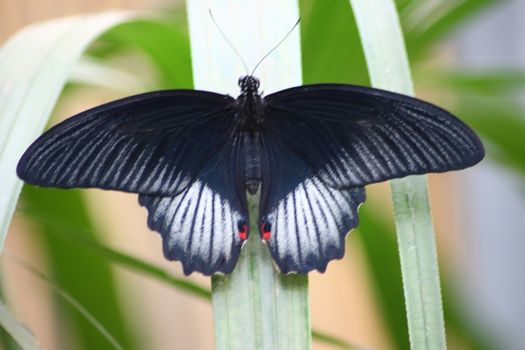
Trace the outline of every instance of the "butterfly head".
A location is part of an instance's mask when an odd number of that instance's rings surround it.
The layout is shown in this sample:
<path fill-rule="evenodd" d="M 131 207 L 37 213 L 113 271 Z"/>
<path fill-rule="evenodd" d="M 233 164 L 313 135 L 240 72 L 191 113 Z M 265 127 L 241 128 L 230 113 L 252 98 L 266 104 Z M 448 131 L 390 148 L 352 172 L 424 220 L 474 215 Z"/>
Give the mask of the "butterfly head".
<path fill-rule="evenodd" d="M 249 75 L 247 75 L 242 77 L 238 79 L 238 84 L 243 94 L 250 93 L 257 93 L 260 83 L 258 79 L 253 76 Z"/>

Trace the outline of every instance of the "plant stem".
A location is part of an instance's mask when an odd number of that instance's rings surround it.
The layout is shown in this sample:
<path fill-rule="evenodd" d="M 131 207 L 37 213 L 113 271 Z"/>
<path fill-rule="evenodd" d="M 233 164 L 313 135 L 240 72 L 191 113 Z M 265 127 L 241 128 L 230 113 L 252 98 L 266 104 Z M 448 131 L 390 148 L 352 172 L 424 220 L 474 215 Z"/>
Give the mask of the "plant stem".
<path fill-rule="evenodd" d="M 272 259 L 265 244 L 261 242 L 258 232 L 258 197 L 250 197 L 250 207 L 251 235 L 246 243 L 236 268 L 232 274 L 223 276 L 216 275 L 212 279 L 212 299 L 214 310 L 216 340 L 218 349 L 308 349 L 310 345 L 309 312 L 307 292 L 307 275 L 282 275 L 273 267 Z"/>
<path fill-rule="evenodd" d="M 241 256 L 233 273 L 225 276 L 213 276 L 212 281 L 212 296 L 216 334 L 216 349 L 310 349 L 311 343 L 307 281 L 306 275 L 281 275 L 276 270 L 266 245 L 261 242 L 258 225 L 259 216 L 258 198 L 250 198 L 250 237 L 243 248 Z M 250 70 L 286 34 L 297 20 L 299 14 L 296 0 L 187 0 L 195 88 L 217 91 L 225 91 L 234 96 L 238 95 L 237 78 L 248 73 L 211 20 L 209 10 L 228 39 L 238 51 Z M 263 63 L 257 70 L 256 74 L 261 80 L 261 90 L 266 93 L 301 84 L 301 67 L 298 27 Z"/>
<path fill-rule="evenodd" d="M 391 184 L 402 273 L 410 341 L 412 349 L 446 349 L 446 344 L 444 322 L 437 257 L 427 190 L 427 181 L 425 176 L 412 176 L 403 179 L 391 181 Z M 350 0 L 354 10 L 366 58 L 372 86 L 413 96 L 412 81 L 401 29 L 394 2 L 390 0 Z"/>

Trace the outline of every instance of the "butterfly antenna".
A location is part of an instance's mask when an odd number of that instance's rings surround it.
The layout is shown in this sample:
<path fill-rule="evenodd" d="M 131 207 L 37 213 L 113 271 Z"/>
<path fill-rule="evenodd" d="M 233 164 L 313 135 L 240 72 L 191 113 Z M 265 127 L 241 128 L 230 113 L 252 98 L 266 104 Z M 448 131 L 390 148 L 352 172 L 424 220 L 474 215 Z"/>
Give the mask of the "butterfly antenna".
<path fill-rule="evenodd" d="M 283 43 L 294 30 L 298 25 L 300 22 L 300 17 L 293 26 L 283 38 L 269 51 L 265 54 L 255 66 L 250 75 L 253 75 L 260 64 L 274 51 Z"/>
<path fill-rule="evenodd" d="M 225 34 L 221 29 L 218 23 L 215 19 L 212 13 L 211 9 L 209 9 L 209 14 L 214 24 L 218 30 L 221 35 L 235 53 L 242 63 L 246 72 L 247 76 L 249 71 L 249 70 L 245 62 L 240 54 L 233 44 L 230 41 Z"/>

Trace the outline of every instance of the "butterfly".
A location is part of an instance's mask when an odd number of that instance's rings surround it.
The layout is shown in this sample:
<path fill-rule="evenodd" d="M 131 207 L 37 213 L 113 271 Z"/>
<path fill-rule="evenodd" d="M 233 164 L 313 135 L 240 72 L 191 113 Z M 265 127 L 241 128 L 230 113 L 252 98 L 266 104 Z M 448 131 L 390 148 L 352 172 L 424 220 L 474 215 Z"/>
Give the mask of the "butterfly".
<path fill-rule="evenodd" d="M 418 99 L 373 88 L 341 84 L 322 84 L 293 87 L 263 97 L 258 91 L 260 81 L 252 75 L 239 78 L 240 94 L 237 99 L 217 93 L 192 90 L 170 90 L 145 93 L 110 102 L 78 114 L 51 128 L 36 140 L 24 153 L 17 167 L 18 176 L 30 184 L 63 188 L 91 187 L 137 193 L 139 202 L 148 212 L 148 226 L 161 234 L 166 259 L 181 261 L 185 274 L 197 271 L 207 275 L 232 272 L 244 242 L 254 233 L 267 243 L 274 260 L 282 273 L 305 273 L 315 270 L 324 272 L 329 261 L 343 257 L 345 236 L 358 225 L 358 206 L 365 201 L 364 185 L 409 175 L 464 169 L 479 162 L 484 156 L 483 146 L 476 134 L 460 120 L 443 109 Z M 247 193 L 260 195 L 258 232 L 249 232 Z"/>

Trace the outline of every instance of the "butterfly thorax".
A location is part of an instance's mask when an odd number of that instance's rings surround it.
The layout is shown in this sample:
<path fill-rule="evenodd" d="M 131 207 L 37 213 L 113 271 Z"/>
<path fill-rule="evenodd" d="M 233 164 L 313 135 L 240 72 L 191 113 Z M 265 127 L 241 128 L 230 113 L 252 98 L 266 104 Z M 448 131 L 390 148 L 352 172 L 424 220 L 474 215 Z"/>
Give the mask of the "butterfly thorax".
<path fill-rule="evenodd" d="M 241 89 L 241 93 L 237 99 L 240 121 L 242 130 L 257 132 L 263 131 L 265 126 L 265 118 L 262 106 L 262 99 L 258 91 L 259 83 L 258 79 L 252 76 L 244 76 L 239 79 L 239 86 Z"/>

